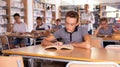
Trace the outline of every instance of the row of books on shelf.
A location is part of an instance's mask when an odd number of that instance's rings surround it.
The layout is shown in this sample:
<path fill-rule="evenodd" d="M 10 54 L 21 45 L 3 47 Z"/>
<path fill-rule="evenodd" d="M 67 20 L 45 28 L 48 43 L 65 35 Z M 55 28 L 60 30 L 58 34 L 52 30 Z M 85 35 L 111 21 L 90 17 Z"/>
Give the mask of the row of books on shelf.
<path fill-rule="evenodd" d="M 34 11 L 34 16 L 39 16 L 44 17 L 44 13 L 40 11 Z"/>
<path fill-rule="evenodd" d="M 52 17 L 52 12 L 46 12 L 46 17 Z"/>
<path fill-rule="evenodd" d="M 6 15 L 6 9 L 0 9 L 0 15 Z"/>
<path fill-rule="evenodd" d="M 22 2 L 12 1 L 11 2 L 11 7 L 23 8 L 24 8 L 24 4 Z"/>
<path fill-rule="evenodd" d="M 4 26 L 0 26 L 0 34 L 5 34 L 3 33 L 7 32 L 7 28 Z"/>
<path fill-rule="evenodd" d="M 46 10 L 55 11 L 55 5 L 48 4 L 37 2 L 34 3 L 34 8 L 40 10 L 44 10 L 46 7 Z"/>
<path fill-rule="evenodd" d="M 0 6 L 7 6 L 7 5 L 6 1 L 0 0 Z"/>
<path fill-rule="evenodd" d="M 0 24 L 7 24 L 8 20 L 7 22 L 7 18 L 0 17 Z"/>
<path fill-rule="evenodd" d="M 11 9 L 11 15 L 15 15 L 13 14 L 18 13 L 21 15 L 19 16 L 24 16 L 24 11 L 22 11 L 19 9 Z"/>
<path fill-rule="evenodd" d="M 35 8 L 38 9 L 36 8 L 40 9 L 44 9 L 44 4 L 42 3 L 35 2 L 34 4 L 34 8 Z"/>

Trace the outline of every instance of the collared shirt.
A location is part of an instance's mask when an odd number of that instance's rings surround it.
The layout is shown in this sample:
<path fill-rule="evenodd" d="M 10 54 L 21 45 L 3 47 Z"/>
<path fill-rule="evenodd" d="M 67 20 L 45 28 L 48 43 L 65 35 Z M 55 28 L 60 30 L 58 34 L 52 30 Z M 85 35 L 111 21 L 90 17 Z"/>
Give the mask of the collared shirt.
<path fill-rule="evenodd" d="M 108 26 L 108 30 L 107 28 L 106 30 L 102 28 L 100 29 L 98 34 L 105 35 L 110 35 L 114 33 L 113 28 L 112 26 Z"/>
<path fill-rule="evenodd" d="M 56 24 L 52 25 L 52 29 L 61 29 L 62 27 L 62 25 L 54 25 Z"/>
<path fill-rule="evenodd" d="M 95 22 L 94 16 L 91 12 L 85 13 L 85 12 L 81 14 L 81 21 L 87 20 L 91 22 L 87 25 L 83 25 L 83 26 L 88 27 L 88 31 L 92 29 L 93 29 L 93 25 Z"/>
<path fill-rule="evenodd" d="M 66 44 L 73 42 L 79 43 L 80 42 L 84 41 L 84 38 L 83 37 L 88 34 L 87 29 L 84 27 L 76 27 L 75 31 L 71 33 L 67 32 L 65 28 L 60 29 L 53 34 L 56 39 L 60 38 L 61 40 L 62 38 L 63 43 Z"/>
<path fill-rule="evenodd" d="M 19 23 L 21 24 L 16 23 L 14 24 L 13 29 L 14 32 L 27 32 L 27 25 L 23 22 Z"/>
<path fill-rule="evenodd" d="M 39 29 L 36 29 L 37 25 L 36 23 L 33 30 L 48 30 L 50 26 L 45 24 L 44 22 L 42 25 L 37 28 Z"/>

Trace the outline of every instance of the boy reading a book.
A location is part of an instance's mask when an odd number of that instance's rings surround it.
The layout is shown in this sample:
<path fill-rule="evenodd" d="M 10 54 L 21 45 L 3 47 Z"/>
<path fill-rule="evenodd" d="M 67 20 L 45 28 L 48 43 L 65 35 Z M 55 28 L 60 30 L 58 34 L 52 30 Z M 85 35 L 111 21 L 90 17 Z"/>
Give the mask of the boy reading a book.
<path fill-rule="evenodd" d="M 78 13 L 73 11 L 68 11 L 70 12 L 67 12 L 65 20 L 65 28 L 60 29 L 54 33 L 54 34 L 47 37 L 43 40 L 41 44 L 47 46 L 55 44 L 57 45 L 70 44 L 74 46 L 75 47 L 86 48 L 90 48 L 90 37 L 87 31 L 87 28 L 77 26 L 80 24 L 78 24 L 79 18 Z M 63 42 L 59 42 L 59 41 L 54 43 L 52 42 L 56 39 L 61 39 L 62 41 Z"/>

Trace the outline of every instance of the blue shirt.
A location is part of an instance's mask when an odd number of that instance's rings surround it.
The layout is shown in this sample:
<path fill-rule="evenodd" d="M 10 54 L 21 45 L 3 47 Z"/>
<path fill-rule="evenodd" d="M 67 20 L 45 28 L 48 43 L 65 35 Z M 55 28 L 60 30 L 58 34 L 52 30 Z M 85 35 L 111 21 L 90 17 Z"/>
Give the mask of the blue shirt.
<path fill-rule="evenodd" d="M 108 26 L 108 29 L 104 29 L 102 28 L 100 29 L 98 34 L 105 35 L 110 35 L 114 33 L 113 28 L 112 26 Z"/>
<path fill-rule="evenodd" d="M 68 31 L 64 28 L 62 28 L 57 31 L 53 34 L 56 39 L 60 38 L 61 40 L 62 38 L 62 42 L 65 44 L 69 44 L 68 43 L 74 42 L 78 43 L 84 41 L 84 38 L 83 37 L 88 34 L 87 28 L 83 27 L 76 27 L 75 31 L 71 33 L 67 32 Z"/>

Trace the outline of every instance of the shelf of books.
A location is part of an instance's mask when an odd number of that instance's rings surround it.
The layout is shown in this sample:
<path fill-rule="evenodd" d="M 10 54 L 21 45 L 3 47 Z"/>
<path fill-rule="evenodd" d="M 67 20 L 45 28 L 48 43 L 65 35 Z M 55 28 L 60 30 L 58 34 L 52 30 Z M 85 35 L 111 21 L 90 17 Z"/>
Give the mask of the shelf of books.
<path fill-rule="evenodd" d="M 56 18 L 56 8 L 55 4 L 51 4 L 42 2 L 38 0 L 34 0 L 33 3 L 33 11 L 34 9 L 33 14 L 34 20 L 33 18 L 35 24 L 36 22 L 36 18 L 38 17 L 42 17 L 43 21 L 44 22 L 49 25 L 49 24 L 54 23 L 54 22 Z"/>
<path fill-rule="evenodd" d="M 101 6 L 101 10 L 102 14 L 101 12 L 101 17 L 107 17 L 109 22 L 109 24 L 114 23 L 120 23 L 120 3 L 114 3 L 116 4 L 110 3 L 112 4 L 107 3 L 103 3 Z"/>
<path fill-rule="evenodd" d="M 34 12 L 33 13 L 34 17 L 33 21 L 34 19 L 34 24 L 35 22 L 37 17 L 42 17 L 44 22 L 45 22 L 45 3 L 41 2 L 37 0 L 34 0 L 34 7 L 33 5 Z"/>
<path fill-rule="evenodd" d="M 8 29 L 6 30 L 11 31 L 11 29 L 14 23 L 14 19 L 13 15 L 16 13 L 19 13 L 21 17 L 21 21 L 26 23 L 27 25 L 27 4 L 26 0 L 7 0 L 8 10 L 7 9 L 8 15 L 8 23 L 9 21 L 8 25 Z"/>
<path fill-rule="evenodd" d="M 7 4 L 6 0 L 0 0 L 0 34 L 2 34 L 6 32 L 7 30 L 8 17 L 7 12 Z"/>
<path fill-rule="evenodd" d="M 60 6 L 59 9 L 59 13 L 60 11 L 59 15 L 61 16 L 59 16 L 61 19 L 62 24 L 64 25 L 65 21 L 65 16 L 68 11 L 74 11 L 78 12 L 78 6 L 76 5 L 67 5 L 63 6 Z"/>
<path fill-rule="evenodd" d="M 49 24 L 50 23 L 54 23 L 56 18 L 56 9 L 54 4 L 46 4 L 46 8 L 45 19 L 46 17 L 45 22 Z"/>
<path fill-rule="evenodd" d="M 80 18 L 81 20 L 81 15 L 85 10 L 84 9 L 84 5 L 63 5 L 65 6 L 60 6 L 60 11 L 59 9 L 60 13 L 60 17 L 62 20 L 63 25 L 65 21 L 65 16 L 68 11 L 74 11 L 78 12 Z M 98 5 L 93 5 L 92 9 L 91 7 L 92 11 L 90 11 L 94 14 L 95 18 L 95 22 L 94 26 L 97 27 L 98 25 L 97 21 L 98 23 L 99 21 L 98 17 L 99 19 L 100 17 L 100 6 Z"/>

